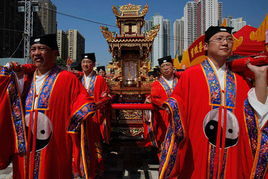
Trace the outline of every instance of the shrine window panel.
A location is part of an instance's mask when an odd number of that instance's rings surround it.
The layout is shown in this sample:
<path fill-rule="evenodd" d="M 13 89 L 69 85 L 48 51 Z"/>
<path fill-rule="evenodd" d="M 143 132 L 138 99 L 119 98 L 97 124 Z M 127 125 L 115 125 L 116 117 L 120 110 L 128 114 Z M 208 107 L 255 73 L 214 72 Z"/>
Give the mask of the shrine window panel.
<path fill-rule="evenodd" d="M 131 29 L 132 28 L 131 32 L 132 30 L 132 33 L 137 33 L 137 25 L 132 25 Z"/>
<path fill-rule="evenodd" d="M 137 84 L 137 80 L 138 76 L 137 69 L 138 66 L 137 61 L 124 61 L 123 64 L 123 80 L 124 86 L 135 86 Z"/>
<path fill-rule="evenodd" d="M 129 31 L 129 25 L 124 25 L 123 27 L 123 31 L 124 33 L 128 33 Z"/>

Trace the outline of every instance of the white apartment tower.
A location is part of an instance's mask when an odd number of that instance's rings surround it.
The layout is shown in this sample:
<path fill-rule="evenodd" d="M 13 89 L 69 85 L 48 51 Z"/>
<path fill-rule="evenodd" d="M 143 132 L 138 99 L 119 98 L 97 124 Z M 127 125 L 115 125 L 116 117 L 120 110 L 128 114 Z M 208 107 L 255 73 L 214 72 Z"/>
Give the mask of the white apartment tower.
<path fill-rule="evenodd" d="M 143 28 L 143 32 L 151 31 L 149 30 L 154 26 L 153 23 L 153 19 L 149 20 L 145 20 L 145 23 Z"/>
<path fill-rule="evenodd" d="M 150 31 L 152 27 L 159 24 L 160 25 L 160 29 L 157 35 L 154 40 L 152 50 L 151 56 L 150 54 L 149 58 L 152 63 L 152 67 L 157 66 L 158 66 L 158 59 L 163 57 L 166 56 L 170 55 L 170 48 L 171 50 L 170 43 L 170 20 L 162 18 L 164 17 L 160 15 L 154 15 L 151 20 L 146 20 L 145 23 L 144 27 L 143 32 Z"/>
<path fill-rule="evenodd" d="M 85 50 L 85 41 L 84 37 L 80 34 L 78 30 L 69 30 L 67 31 L 68 47 L 68 57 L 73 59 L 75 61 L 80 60 Z"/>
<path fill-rule="evenodd" d="M 208 27 L 213 26 L 211 25 L 216 26 L 221 24 L 222 10 L 223 4 L 222 2 L 218 2 L 218 0 L 197 0 L 193 1 L 188 1 L 185 6 L 184 9 L 184 38 L 183 49 L 185 50 L 201 35 L 206 31 Z"/>
<path fill-rule="evenodd" d="M 59 58 L 62 58 L 60 59 L 66 60 L 68 57 L 68 43 L 67 34 L 62 30 L 57 30 L 57 43 L 59 50 Z"/>
<path fill-rule="evenodd" d="M 170 35 L 171 37 L 170 32 L 170 21 L 167 19 L 163 19 L 163 43 L 164 43 L 163 46 L 164 46 L 163 57 L 165 56 L 169 56 L 170 54 L 170 42 L 171 38 Z"/>
<path fill-rule="evenodd" d="M 222 4 L 221 2 L 219 6 L 218 0 L 202 0 L 200 1 L 201 5 L 201 33 L 204 33 L 211 25 L 215 26 L 219 25 L 219 12 L 222 12 L 222 9 L 219 10 L 219 7 L 222 8 Z"/>
<path fill-rule="evenodd" d="M 183 50 L 184 46 L 184 21 L 183 17 L 180 19 L 176 19 L 173 24 L 173 29 L 174 43 L 173 50 L 174 56 L 178 54 L 178 55 L 182 55 Z"/>
<path fill-rule="evenodd" d="M 191 44 L 197 37 L 197 3 L 193 1 L 189 1 L 191 2 L 187 2 L 184 8 L 184 40 L 185 38 L 184 45 L 184 50 L 188 48 Z"/>
<path fill-rule="evenodd" d="M 143 33 L 150 31 L 150 28 L 151 30 L 154 25 L 153 24 L 153 19 L 149 20 L 145 20 L 145 22 L 144 26 L 142 30 L 143 30 Z M 152 56 L 153 56 L 152 52 L 153 54 L 152 50 L 149 54 L 148 60 L 149 59 L 152 63 Z"/>
<path fill-rule="evenodd" d="M 222 17 L 223 11 L 222 13 L 223 7 L 223 3 L 222 2 L 218 2 L 218 13 L 219 23 L 217 24 L 221 25 L 222 23 Z"/>
<path fill-rule="evenodd" d="M 244 21 L 242 17 L 238 18 L 226 17 L 227 18 L 223 18 L 223 20 L 227 21 L 227 26 L 230 26 L 234 28 L 232 31 L 234 32 L 239 30 L 246 25 L 246 21 Z"/>
<path fill-rule="evenodd" d="M 38 3 L 39 9 L 37 13 L 37 15 L 39 19 L 43 29 L 43 33 L 46 34 L 57 33 L 57 29 L 56 14 L 56 6 L 49 0 L 39 0 Z"/>
<path fill-rule="evenodd" d="M 164 29 L 163 20 L 163 16 L 158 15 L 154 15 L 156 16 L 153 16 L 153 25 L 157 25 L 158 24 L 160 25 L 160 29 L 157 35 L 154 40 L 153 44 L 152 57 L 152 66 L 157 66 L 158 64 L 158 59 L 163 57 L 164 55 Z"/>

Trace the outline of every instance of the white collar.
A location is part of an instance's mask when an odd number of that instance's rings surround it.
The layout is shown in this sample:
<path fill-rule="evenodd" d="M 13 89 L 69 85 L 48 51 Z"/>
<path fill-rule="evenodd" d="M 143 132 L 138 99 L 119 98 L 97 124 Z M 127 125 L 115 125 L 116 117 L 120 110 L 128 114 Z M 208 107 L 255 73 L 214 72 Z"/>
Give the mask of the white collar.
<path fill-rule="evenodd" d="M 225 62 L 218 70 L 216 67 L 212 60 L 211 61 L 208 57 L 208 59 L 214 70 L 218 72 L 223 72 L 221 71 L 225 72 L 227 67 Z"/>
<path fill-rule="evenodd" d="M 89 78 L 93 76 L 94 74 L 94 70 L 92 70 L 92 72 L 88 75 L 87 76 L 84 72 L 84 76 L 85 78 Z"/>
<path fill-rule="evenodd" d="M 173 81 L 174 79 L 174 74 L 169 80 L 167 79 L 162 75 L 162 78 L 167 81 Z"/>

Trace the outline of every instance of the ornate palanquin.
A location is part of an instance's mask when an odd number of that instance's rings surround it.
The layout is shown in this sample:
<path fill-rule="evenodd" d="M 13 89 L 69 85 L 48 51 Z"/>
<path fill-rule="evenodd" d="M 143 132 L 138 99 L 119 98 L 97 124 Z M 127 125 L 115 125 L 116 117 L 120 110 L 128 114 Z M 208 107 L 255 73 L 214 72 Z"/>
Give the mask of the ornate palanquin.
<path fill-rule="evenodd" d="M 113 6 L 112 9 L 116 17 L 116 23 L 119 29 L 119 34 L 115 34 L 106 27 L 100 27 L 104 37 L 108 43 L 110 52 L 113 58 L 113 62 L 108 67 L 108 71 L 113 71 L 114 75 L 109 82 L 111 88 L 111 92 L 114 97 L 114 103 L 128 104 L 131 103 L 144 103 L 146 95 L 150 94 L 150 83 L 147 77 L 147 74 L 150 69 L 150 62 L 148 58 L 150 51 L 151 53 L 153 41 L 159 30 L 160 26 L 158 25 L 154 27 L 149 31 L 143 34 L 141 30 L 144 24 L 144 17 L 148 11 L 148 5 L 145 5 L 142 10 L 140 5 L 135 5 L 129 4 L 118 7 Z M 113 111 L 112 130 L 126 136 L 138 136 L 142 137 L 143 131 L 143 114 L 142 110 L 134 110 L 114 109 Z"/>

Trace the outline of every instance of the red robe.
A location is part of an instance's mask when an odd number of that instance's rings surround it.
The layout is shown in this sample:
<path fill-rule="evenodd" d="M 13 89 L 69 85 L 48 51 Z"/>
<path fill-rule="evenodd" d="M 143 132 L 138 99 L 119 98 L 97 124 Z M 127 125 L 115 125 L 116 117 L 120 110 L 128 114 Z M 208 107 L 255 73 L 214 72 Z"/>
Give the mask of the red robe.
<path fill-rule="evenodd" d="M 13 177 L 15 178 L 22 179 L 27 177 L 45 179 L 49 178 L 53 179 L 64 178 L 72 178 L 72 160 L 78 159 L 73 154 L 74 145 L 71 136 L 76 134 L 80 129 L 80 125 L 83 120 L 91 118 L 95 111 L 95 104 L 74 74 L 61 70 L 55 66 L 50 72 L 43 84 L 44 84 L 38 97 L 38 105 L 37 109 L 33 110 L 33 101 L 35 94 L 34 85 L 34 81 L 32 82 L 31 87 L 27 96 L 25 107 L 26 112 L 25 119 L 27 128 L 27 139 L 28 149 L 25 157 L 15 156 L 13 163 Z M 29 153 L 29 149 L 34 152 Z M 29 126 L 33 126 L 30 129 Z"/>
<path fill-rule="evenodd" d="M 84 129 L 83 129 L 86 134 L 86 137 L 83 133 L 82 136 L 83 139 L 83 136 L 87 138 L 89 146 L 83 146 L 82 149 L 83 151 L 89 150 L 89 157 L 88 161 L 89 174 L 84 174 L 90 178 L 94 178 L 97 174 L 101 174 L 104 170 L 102 154 L 101 140 L 103 139 L 104 141 L 108 142 L 109 138 L 109 118 L 105 115 L 107 112 L 107 108 L 102 108 L 104 109 L 99 109 L 96 111 L 96 115 L 94 116 L 92 121 L 85 122 L 84 126 L 83 124 Z M 106 97 L 107 97 L 109 93 L 109 89 L 107 85 L 106 81 L 102 76 L 96 75 L 94 74 L 91 79 L 89 86 L 89 88 L 87 91 L 89 95 L 93 98 L 96 104 Z M 85 84 L 83 76 L 81 77 L 82 84 Z"/>
<path fill-rule="evenodd" d="M 0 169 L 4 169 L 12 162 L 12 158 L 16 155 L 21 155 L 25 154 L 26 150 L 25 130 L 24 123 L 22 103 L 17 88 L 15 79 L 15 75 L 5 68 L 0 66 L 0 126 L 0 139 L 1 143 L 0 148 Z"/>
<path fill-rule="evenodd" d="M 169 87 L 167 83 L 162 76 L 160 78 L 152 83 L 151 92 L 151 102 L 158 107 L 156 111 L 155 109 L 153 112 L 153 122 L 152 120 L 153 126 L 153 132 L 156 140 L 157 146 L 158 147 L 160 147 L 164 139 L 166 131 L 168 124 L 168 115 L 166 111 L 160 108 L 163 104 L 168 98 L 172 93 L 178 81 L 178 77 L 174 77 L 173 86 L 172 88 Z"/>
<path fill-rule="evenodd" d="M 160 178 L 168 178 L 172 176 L 179 176 L 179 178 L 198 178 L 202 179 L 213 178 L 214 175 L 223 178 L 248 178 L 257 174 L 263 177 L 267 166 L 267 131 L 258 129 L 256 120 L 254 117 L 254 112 L 247 101 L 247 94 L 249 87 L 245 80 L 240 76 L 228 71 L 225 83 L 226 84 L 225 95 L 226 102 L 221 106 L 222 99 L 220 93 L 221 90 L 216 75 L 208 61 L 206 59 L 202 64 L 189 68 L 182 74 L 178 84 L 174 90 L 172 97 L 167 100 L 167 104 L 172 111 L 172 118 L 166 136 L 160 163 Z M 259 171 L 254 170 L 253 163 L 259 167 Z M 260 145 L 260 140 L 264 141 L 264 145 Z M 218 125 L 226 122 L 227 119 L 227 125 Z M 219 131 L 227 135 L 219 135 Z M 221 149 L 225 146 L 221 145 L 226 143 L 224 151 Z M 263 157 L 265 162 L 256 162 L 262 160 Z"/>

